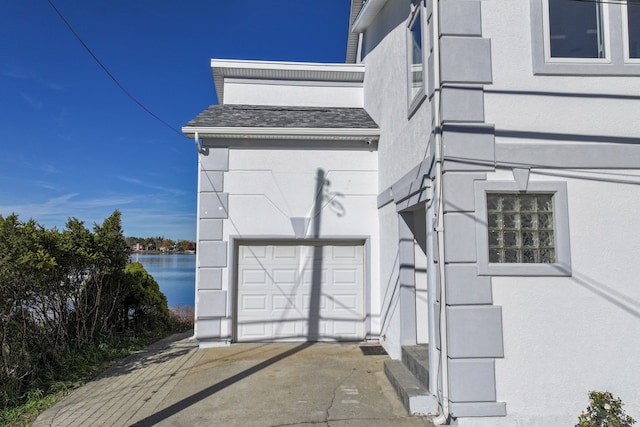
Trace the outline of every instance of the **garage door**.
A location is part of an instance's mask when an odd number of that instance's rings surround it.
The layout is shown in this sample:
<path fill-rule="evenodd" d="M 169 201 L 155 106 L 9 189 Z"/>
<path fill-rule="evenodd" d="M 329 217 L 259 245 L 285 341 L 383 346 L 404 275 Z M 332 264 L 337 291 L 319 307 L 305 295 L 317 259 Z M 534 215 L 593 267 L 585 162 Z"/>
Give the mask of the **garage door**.
<path fill-rule="evenodd" d="M 364 249 L 362 245 L 319 245 L 240 245 L 238 255 L 238 276 L 236 330 L 236 341 L 351 341 L 364 339 Z"/>

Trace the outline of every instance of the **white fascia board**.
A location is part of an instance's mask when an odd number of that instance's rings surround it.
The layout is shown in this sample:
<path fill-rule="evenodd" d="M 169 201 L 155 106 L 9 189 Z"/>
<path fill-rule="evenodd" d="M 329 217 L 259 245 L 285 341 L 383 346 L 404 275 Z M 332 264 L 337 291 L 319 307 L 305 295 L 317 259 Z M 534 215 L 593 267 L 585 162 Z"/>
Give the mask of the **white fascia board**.
<path fill-rule="evenodd" d="M 361 64 L 327 63 L 291 62 L 269 61 L 245 60 L 235 60 L 215 59 L 211 59 L 211 68 L 228 69 L 238 70 L 239 69 L 255 70 L 302 71 L 320 71 L 329 72 L 333 71 L 348 72 L 363 72 L 365 67 Z"/>
<path fill-rule="evenodd" d="M 245 138 L 268 139 L 278 138 L 287 139 L 343 139 L 347 140 L 358 139 L 370 139 L 375 140 L 379 139 L 380 133 L 380 129 L 359 129 L 337 128 L 293 128 L 271 127 L 183 127 L 182 132 L 188 136 L 194 136 L 196 131 L 200 137 L 215 138 Z"/>
<path fill-rule="evenodd" d="M 352 26 L 351 30 L 352 32 L 361 33 L 372 23 L 374 19 L 387 2 L 387 0 L 368 0 L 363 6 L 355 20 Z"/>

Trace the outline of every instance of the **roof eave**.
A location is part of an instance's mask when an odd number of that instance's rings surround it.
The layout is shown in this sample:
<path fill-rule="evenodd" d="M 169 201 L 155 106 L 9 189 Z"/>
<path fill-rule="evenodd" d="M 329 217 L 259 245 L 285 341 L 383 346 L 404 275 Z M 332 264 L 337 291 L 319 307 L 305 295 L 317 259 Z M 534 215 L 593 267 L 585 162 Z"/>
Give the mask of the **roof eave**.
<path fill-rule="evenodd" d="M 351 28 L 351 31 L 355 33 L 361 33 L 372 23 L 374 19 L 387 2 L 387 0 L 369 0 L 364 3 L 358 15 L 355 19 Z"/>
<path fill-rule="evenodd" d="M 277 139 L 300 139 L 331 140 L 364 140 L 377 141 L 380 136 L 380 130 L 376 128 L 355 129 L 353 128 L 294 128 L 272 127 L 206 127 L 184 126 L 181 131 L 188 137 L 194 137 L 197 132 L 200 138 L 211 138 L 215 139 L 224 138 Z"/>

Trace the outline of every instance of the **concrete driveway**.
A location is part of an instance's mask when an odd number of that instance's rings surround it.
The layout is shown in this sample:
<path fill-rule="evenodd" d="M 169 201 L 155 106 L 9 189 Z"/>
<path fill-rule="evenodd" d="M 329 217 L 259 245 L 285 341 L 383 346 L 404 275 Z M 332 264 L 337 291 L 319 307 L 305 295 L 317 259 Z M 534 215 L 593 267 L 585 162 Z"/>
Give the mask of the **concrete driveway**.
<path fill-rule="evenodd" d="M 116 426 L 280 426 L 312 425 L 339 426 L 429 426 L 423 418 L 409 416 L 383 373 L 383 361 L 389 356 L 365 356 L 357 344 L 300 343 L 282 344 L 235 344 L 228 347 L 198 350 L 197 344 L 181 335 L 159 342 L 106 372 L 100 377 L 75 391 L 39 417 L 33 426 L 84 426 L 93 425 Z"/>

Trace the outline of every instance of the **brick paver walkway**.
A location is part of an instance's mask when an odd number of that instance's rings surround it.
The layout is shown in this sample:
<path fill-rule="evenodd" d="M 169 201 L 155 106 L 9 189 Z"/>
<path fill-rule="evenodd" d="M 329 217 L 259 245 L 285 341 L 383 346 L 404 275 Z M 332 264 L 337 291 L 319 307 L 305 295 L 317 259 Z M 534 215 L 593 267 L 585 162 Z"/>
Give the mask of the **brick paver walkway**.
<path fill-rule="evenodd" d="M 128 426 L 154 413 L 159 404 L 203 354 L 197 351 L 197 342 L 188 339 L 192 332 L 187 334 L 176 335 L 160 341 L 140 352 L 125 359 L 121 364 L 109 369 L 101 376 L 78 389 L 39 416 L 32 427 L 75 426 Z"/>

